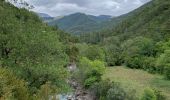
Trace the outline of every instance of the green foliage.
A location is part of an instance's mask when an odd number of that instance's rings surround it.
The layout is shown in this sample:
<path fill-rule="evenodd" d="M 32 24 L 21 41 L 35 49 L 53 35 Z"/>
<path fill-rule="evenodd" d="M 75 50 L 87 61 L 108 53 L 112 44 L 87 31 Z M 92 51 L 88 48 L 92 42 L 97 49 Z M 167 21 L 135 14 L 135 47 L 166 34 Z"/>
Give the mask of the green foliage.
<path fill-rule="evenodd" d="M 100 47 L 96 46 L 89 46 L 85 53 L 85 57 L 86 57 L 91 60 L 99 60 L 104 61 L 104 58 L 105 56 L 103 51 Z"/>
<path fill-rule="evenodd" d="M 67 49 L 66 47 L 66 52 L 70 59 L 70 62 L 78 61 L 79 51 L 79 49 L 74 45 L 70 45 L 70 47 L 69 45 Z"/>
<path fill-rule="evenodd" d="M 13 70 L 16 76 L 22 79 L 28 83 L 29 91 L 31 95 L 35 94 L 42 86 L 48 82 L 49 82 L 57 88 L 59 92 L 68 90 L 67 89 L 67 84 L 65 79 L 67 78 L 68 74 L 64 66 L 68 64 L 69 60 L 69 56 L 66 53 L 66 48 L 69 48 L 64 44 L 69 43 L 77 41 L 69 35 L 62 36 L 61 34 L 65 32 L 63 32 L 55 29 L 51 27 L 48 27 L 46 24 L 42 23 L 38 16 L 32 12 L 28 11 L 25 9 L 19 9 L 10 4 L 9 4 L 4 1 L 0 1 L 0 13 L 1 11 L 0 18 L 0 55 L 1 65 L 9 70 Z M 60 39 L 62 38 L 66 40 L 64 40 Z M 17 94 L 18 96 L 21 94 Z"/>
<path fill-rule="evenodd" d="M 90 90 L 92 93 L 93 94 L 96 96 L 96 99 L 103 100 L 107 99 L 106 98 L 107 92 L 111 87 L 112 84 L 111 83 L 109 80 L 103 80 L 99 82 L 94 84 L 90 87 Z"/>
<path fill-rule="evenodd" d="M 144 91 L 143 96 L 142 94 L 141 100 L 166 100 L 165 96 L 159 91 L 158 91 L 154 89 L 146 88 Z"/>
<path fill-rule="evenodd" d="M 14 99 L 21 100 L 29 100 L 32 98 L 29 96 L 29 92 L 28 89 L 26 85 L 26 82 L 17 78 L 10 70 L 2 68 L 0 68 L 0 99 L 3 100 L 16 100 Z"/>
<path fill-rule="evenodd" d="M 100 47 L 96 45 L 92 45 L 82 44 L 77 44 L 76 47 L 79 48 L 79 54 L 80 58 L 83 57 L 87 57 L 89 59 L 94 61 L 95 60 L 105 61 L 105 55 L 104 50 Z"/>
<path fill-rule="evenodd" d="M 113 87 L 110 88 L 107 93 L 107 100 L 125 100 L 126 98 L 126 93 L 119 85 L 115 84 L 114 83 Z"/>
<path fill-rule="evenodd" d="M 90 87 L 90 92 L 91 90 L 92 94 L 94 94 L 97 100 L 137 100 L 135 92 L 131 91 L 132 90 L 126 91 L 125 90 L 120 84 L 121 83 L 113 82 L 113 83 L 108 80 L 103 80 L 99 82 L 94 84 Z"/>
<path fill-rule="evenodd" d="M 56 89 L 55 91 L 55 86 L 51 85 L 51 83 L 47 82 L 46 84 L 42 85 L 40 89 L 37 93 L 35 98 L 37 99 L 35 100 L 48 100 L 53 92 L 54 91 L 57 93 Z"/>
<path fill-rule="evenodd" d="M 157 71 L 157 69 L 155 65 L 156 62 L 156 58 L 152 57 L 144 57 L 143 60 L 143 64 L 142 68 L 147 71 L 151 73 L 156 73 Z"/>
<path fill-rule="evenodd" d="M 106 61 L 109 66 L 121 65 L 123 61 L 122 60 L 122 48 L 120 46 L 120 41 L 118 37 L 111 37 L 106 39 L 105 39 L 102 45 L 103 45 L 103 47 L 105 52 L 106 58 L 105 56 Z"/>
<path fill-rule="evenodd" d="M 149 89 L 145 89 L 144 92 L 143 96 L 142 96 L 141 100 L 157 100 L 156 96 L 153 90 L 148 88 Z"/>
<path fill-rule="evenodd" d="M 125 41 L 123 45 L 122 44 L 123 49 L 123 53 L 125 62 L 126 63 L 128 67 L 135 68 L 143 68 L 141 67 L 145 66 L 146 61 L 145 63 L 144 60 L 148 57 L 154 57 L 155 55 L 155 47 L 153 41 L 150 39 L 142 37 L 136 37 L 136 38 Z"/>
<path fill-rule="evenodd" d="M 166 78 L 170 80 L 170 64 L 167 64 L 164 70 L 164 74 Z"/>
<path fill-rule="evenodd" d="M 66 31 L 67 32 L 78 35 L 82 33 L 92 32 L 100 30 L 104 28 L 105 27 L 109 27 L 104 24 L 110 23 L 109 22 L 109 21 L 111 18 L 111 16 L 104 15 L 100 16 L 87 15 L 82 13 L 76 13 L 74 14 L 73 14 L 59 18 L 60 19 L 54 19 L 49 21 L 48 24 L 52 26 L 57 26 L 61 29 Z M 115 22 L 117 21 L 116 20 L 112 22 L 116 23 L 120 21 Z M 112 23 L 111 24 L 112 26 Z"/>
<path fill-rule="evenodd" d="M 93 84 L 96 82 L 99 82 L 101 79 L 101 77 L 105 69 L 105 64 L 101 61 L 98 60 L 92 61 L 84 57 L 81 59 L 80 58 L 79 67 L 79 73 L 78 71 L 79 80 L 81 80 L 85 87 L 88 88 Z"/>
<path fill-rule="evenodd" d="M 87 89 L 88 88 L 93 84 L 100 81 L 100 79 L 101 75 L 99 76 L 95 77 L 97 76 L 92 76 L 86 79 L 84 83 L 84 85 Z M 98 77 L 100 78 L 97 78 Z"/>
<path fill-rule="evenodd" d="M 157 64 L 156 64 L 158 72 L 163 73 L 167 79 L 170 79 L 170 73 L 169 75 L 170 69 L 170 65 L 169 67 L 170 61 L 169 62 L 170 57 L 169 59 L 170 55 L 170 50 L 167 50 L 162 54 L 160 56 L 157 60 Z"/>

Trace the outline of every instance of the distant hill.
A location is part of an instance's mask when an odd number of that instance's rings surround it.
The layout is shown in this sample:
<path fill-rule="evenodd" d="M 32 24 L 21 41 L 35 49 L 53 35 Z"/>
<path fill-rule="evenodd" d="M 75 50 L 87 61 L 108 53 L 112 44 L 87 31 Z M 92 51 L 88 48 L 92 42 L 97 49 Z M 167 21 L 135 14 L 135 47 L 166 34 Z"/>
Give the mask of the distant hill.
<path fill-rule="evenodd" d="M 57 26 L 61 29 L 67 32 L 74 33 L 72 34 L 77 34 L 91 32 L 100 30 L 102 28 L 102 24 L 100 24 L 106 21 L 111 20 L 112 17 L 107 15 L 94 16 L 92 15 L 87 15 L 83 13 L 76 13 L 66 16 L 63 17 L 58 19 L 54 18 L 56 19 L 50 21 L 48 24 L 52 26 Z"/>
<path fill-rule="evenodd" d="M 121 24 L 117 25 L 117 27 L 113 29 L 115 34 L 117 33 L 117 35 L 124 35 L 124 37 L 144 36 L 147 37 L 152 38 L 155 40 L 160 40 L 165 39 L 169 37 L 170 37 L 169 33 L 170 25 L 170 1 L 168 0 L 154 0 L 150 2 L 133 11 L 128 14 L 131 15 L 127 17 Z"/>
<path fill-rule="evenodd" d="M 110 21 L 103 23 L 103 26 L 107 26 L 104 30 L 94 33 L 93 36 L 98 36 L 99 38 L 99 40 L 94 40 L 95 37 L 91 38 L 90 39 L 90 35 L 91 33 L 85 35 L 84 33 L 83 38 L 86 41 L 95 43 L 103 40 L 108 37 L 115 36 L 120 37 L 121 40 L 123 40 L 138 36 L 142 36 L 146 37 L 151 38 L 156 41 L 165 40 L 169 38 L 170 36 L 169 31 L 170 33 L 170 1 L 168 0 L 153 0 L 129 13 L 118 17 L 114 18 Z M 112 26 L 112 28 L 109 27 Z M 119 23 L 117 24 L 114 23 Z M 116 25 L 113 25 L 114 24 Z"/>
<path fill-rule="evenodd" d="M 53 20 L 53 16 L 52 18 L 50 15 L 43 13 L 37 13 L 37 15 L 45 22 L 49 22 L 47 21 Z"/>
<path fill-rule="evenodd" d="M 43 13 L 37 13 L 39 17 L 52 17 L 50 15 Z"/>

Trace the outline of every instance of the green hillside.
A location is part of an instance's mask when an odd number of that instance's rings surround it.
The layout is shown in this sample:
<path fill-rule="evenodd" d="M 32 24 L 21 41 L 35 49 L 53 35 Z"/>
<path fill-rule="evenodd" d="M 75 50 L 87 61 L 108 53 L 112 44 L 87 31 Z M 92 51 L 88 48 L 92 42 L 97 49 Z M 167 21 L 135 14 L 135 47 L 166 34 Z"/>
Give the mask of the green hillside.
<path fill-rule="evenodd" d="M 51 21 L 49 26 L 41 21 L 41 20 L 35 13 L 23 8 L 18 8 L 9 3 L 5 2 L 5 0 L 1 0 L 0 3 L 0 100 L 41 100 L 58 99 L 57 96 L 62 100 L 71 96 L 76 99 L 99 100 L 169 100 L 170 86 L 170 7 L 170 0 L 154 0 L 127 14 L 110 19 L 109 16 L 101 15 L 103 16 L 94 16 L 78 13 L 60 18 L 55 18 L 58 24 L 56 27 L 56 21 Z M 64 31 L 72 33 L 69 34 L 65 33 Z M 68 72 L 67 68 L 72 70 Z"/>
<path fill-rule="evenodd" d="M 32 12 L 27 11 L 29 10 L 14 7 L 13 5 L 5 2 L 5 0 L 1 0 L 0 3 L 0 62 L 0 100 L 41 100 L 45 98 L 47 99 L 53 93 L 60 93 L 68 90 L 68 86 L 65 79 L 67 78 L 68 74 L 64 67 L 68 64 L 69 60 L 69 56 L 68 52 L 66 53 L 68 46 L 67 44 L 73 40 L 70 35 L 63 32 L 52 27 L 49 27 L 41 21 L 37 15 Z"/>
<path fill-rule="evenodd" d="M 114 68 L 108 68 L 107 72 L 103 75 L 104 79 L 110 78 L 111 84 L 109 80 L 105 80 L 92 85 L 91 91 L 93 91 L 98 99 L 115 100 L 159 100 L 169 100 L 169 86 L 170 82 L 167 80 L 170 80 L 170 0 L 152 0 L 152 1 L 129 13 L 124 16 L 121 22 L 116 25 L 110 29 L 105 29 L 101 31 L 97 32 L 93 32 L 79 35 L 80 40 L 82 43 L 86 43 L 90 45 L 95 45 L 93 48 L 97 46 L 101 48 L 105 56 L 104 61 L 108 64 L 106 65 Z M 90 54 L 97 54 L 97 49 L 95 52 L 91 47 L 91 50 L 87 49 L 89 51 L 91 51 Z M 118 67 L 115 68 L 114 66 L 126 66 L 125 69 Z M 147 80 L 148 76 L 146 75 L 152 75 L 153 78 Z M 92 57 L 87 54 L 87 58 L 92 59 Z M 152 83 L 145 83 L 143 87 L 143 82 L 151 82 Z M 158 73 L 161 77 L 156 78 Z M 97 57 L 103 53 L 101 52 L 99 53 Z M 164 99 L 162 93 L 166 95 Z M 143 70 L 145 71 L 140 72 L 141 74 L 137 72 Z M 126 67 L 130 68 L 132 69 L 126 69 Z M 142 80 L 138 80 L 139 77 Z"/>
<path fill-rule="evenodd" d="M 159 0 L 154 0 L 150 2 L 135 10 L 121 17 L 123 17 L 123 18 L 121 23 L 113 27 L 111 28 L 113 29 L 105 29 L 102 31 L 94 33 L 96 35 L 98 35 L 98 39 L 99 38 L 101 42 L 104 38 L 112 36 L 120 36 L 122 40 L 138 36 L 142 36 L 152 38 L 155 40 L 161 40 L 169 37 L 169 33 L 170 15 L 170 4 L 168 0 L 161 1 Z M 81 36 L 83 37 L 85 41 L 89 39 L 90 41 L 90 37 L 88 37 L 90 33 L 86 35 L 84 34 Z M 87 38 L 87 39 L 85 38 L 86 36 Z M 114 22 L 109 22 L 112 23 Z M 94 39 L 93 42 L 95 41 Z"/>
<path fill-rule="evenodd" d="M 69 32 L 73 34 L 77 34 L 91 32 L 97 31 L 101 29 L 102 28 L 101 23 L 107 21 L 111 19 L 111 16 L 102 15 L 100 16 L 96 16 L 88 15 L 81 13 L 74 13 L 76 14 L 72 14 L 64 17 L 60 19 L 55 20 L 55 19 L 50 21 L 48 24 L 51 26 L 57 26 L 61 29 L 67 32 Z"/>

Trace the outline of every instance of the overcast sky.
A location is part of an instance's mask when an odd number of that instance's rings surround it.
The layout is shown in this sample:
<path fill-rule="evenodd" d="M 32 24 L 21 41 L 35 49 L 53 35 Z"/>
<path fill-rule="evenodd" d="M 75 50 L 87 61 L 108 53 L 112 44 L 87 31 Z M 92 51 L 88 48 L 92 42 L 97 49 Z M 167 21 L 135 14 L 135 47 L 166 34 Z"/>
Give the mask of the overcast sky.
<path fill-rule="evenodd" d="M 52 16 L 61 16 L 70 14 L 78 12 L 80 12 L 93 15 L 108 15 L 117 16 L 126 13 L 135 9 L 146 3 L 147 2 L 151 0 L 25 0 L 29 3 L 33 5 L 34 5 L 35 8 L 33 10 L 37 12 L 46 13 Z"/>

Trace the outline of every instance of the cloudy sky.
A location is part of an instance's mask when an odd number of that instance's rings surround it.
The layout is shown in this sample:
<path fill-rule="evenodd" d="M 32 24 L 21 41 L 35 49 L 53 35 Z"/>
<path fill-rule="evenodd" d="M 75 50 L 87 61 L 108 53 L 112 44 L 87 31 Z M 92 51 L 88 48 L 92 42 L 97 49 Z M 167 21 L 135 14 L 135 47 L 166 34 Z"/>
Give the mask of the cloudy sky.
<path fill-rule="evenodd" d="M 151 0 L 25 0 L 29 3 L 33 5 L 34 5 L 35 8 L 33 10 L 37 12 L 46 13 L 52 16 L 59 16 L 66 15 L 78 12 L 80 12 L 93 15 L 108 15 L 117 16 L 128 12 L 139 7 L 149 1 Z"/>

